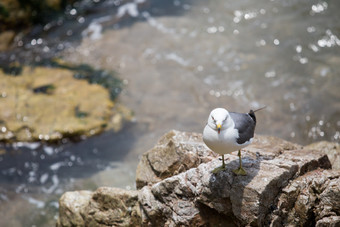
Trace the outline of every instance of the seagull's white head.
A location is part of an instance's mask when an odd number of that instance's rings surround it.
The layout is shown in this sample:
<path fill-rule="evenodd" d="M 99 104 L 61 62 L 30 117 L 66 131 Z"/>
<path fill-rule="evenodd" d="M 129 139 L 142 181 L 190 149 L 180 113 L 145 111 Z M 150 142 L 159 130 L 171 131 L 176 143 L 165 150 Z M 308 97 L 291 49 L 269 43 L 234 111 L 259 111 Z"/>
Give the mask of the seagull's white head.
<path fill-rule="evenodd" d="M 220 133 L 221 130 L 224 130 L 232 126 L 233 121 L 232 120 L 230 117 L 229 113 L 226 109 L 222 108 L 217 108 L 213 110 L 212 110 L 209 116 L 208 121 L 208 126 Z"/>

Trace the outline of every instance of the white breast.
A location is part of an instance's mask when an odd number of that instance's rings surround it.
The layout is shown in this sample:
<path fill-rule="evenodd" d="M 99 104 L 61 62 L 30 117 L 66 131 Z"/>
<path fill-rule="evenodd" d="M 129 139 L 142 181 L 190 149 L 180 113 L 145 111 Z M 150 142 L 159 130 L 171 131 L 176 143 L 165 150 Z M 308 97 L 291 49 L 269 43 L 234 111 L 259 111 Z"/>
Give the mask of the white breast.
<path fill-rule="evenodd" d="M 223 130 L 222 129 L 218 135 L 218 132 L 207 125 L 205 126 L 203 133 L 203 140 L 208 147 L 213 151 L 219 154 L 227 154 L 240 149 L 250 144 L 252 142 L 250 141 L 244 144 L 239 145 L 236 141 L 238 137 L 238 131 L 234 128 L 230 128 Z"/>

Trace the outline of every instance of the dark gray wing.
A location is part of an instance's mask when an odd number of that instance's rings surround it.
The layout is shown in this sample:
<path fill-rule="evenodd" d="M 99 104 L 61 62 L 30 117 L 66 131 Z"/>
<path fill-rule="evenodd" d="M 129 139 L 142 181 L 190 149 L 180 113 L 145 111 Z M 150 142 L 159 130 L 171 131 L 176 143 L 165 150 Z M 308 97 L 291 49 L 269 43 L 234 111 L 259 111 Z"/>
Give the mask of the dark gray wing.
<path fill-rule="evenodd" d="M 239 138 L 237 139 L 237 143 L 240 144 L 242 144 L 248 141 L 252 138 L 253 138 L 256 124 L 256 119 L 254 113 L 250 112 L 249 114 L 243 113 L 239 113 L 229 112 L 230 117 L 232 118 L 235 124 L 235 128 L 237 129 L 239 134 Z"/>

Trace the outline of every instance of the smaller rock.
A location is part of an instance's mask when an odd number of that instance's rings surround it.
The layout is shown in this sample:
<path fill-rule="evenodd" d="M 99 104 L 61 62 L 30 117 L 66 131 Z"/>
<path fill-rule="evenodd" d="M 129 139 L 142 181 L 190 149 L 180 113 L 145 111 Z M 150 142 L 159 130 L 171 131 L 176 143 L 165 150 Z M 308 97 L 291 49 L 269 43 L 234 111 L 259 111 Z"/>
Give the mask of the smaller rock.
<path fill-rule="evenodd" d="M 60 199 L 59 218 L 57 222 L 57 227 L 72 226 L 140 226 L 141 220 L 140 208 L 138 201 L 138 192 L 118 188 L 102 187 L 93 192 L 87 191 L 77 191 L 64 193 Z"/>
<path fill-rule="evenodd" d="M 85 226 L 85 222 L 83 218 L 85 213 L 85 207 L 86 209 L 92 196 L 92 192 L 83 190 L 84 191 L 81 191 L 67 192 L 63 194 L 59 201 L 59 218 L 57 223 L 57 227 L 66 226 Z"/>
<path fill-rule="evenodd" d="M 181 132 L 173 130 L 163 136 L 158 142 L 154 148 L 143 154 L 143 155 L 137 167 L 136 174 L 136 178 L 137 190 L 148 184 L 153 184 L 171 176 L 178 174 L 187 170 L 198 166 L 199 164 L 209 162 L 219 155 L 211 151 L 204 145 L 201 134 L 195 133 Z"/>
<path fill-rule="evenodd" d="M 106 187 L 101 187 L 96 190 L 92 195 L 92 197 L 86 209 L 84 218 L 85 220 L 85 226 L 139 226 L 141 221 L 140 210 L 138 202 L 138 192 L 116 188 Z"/>

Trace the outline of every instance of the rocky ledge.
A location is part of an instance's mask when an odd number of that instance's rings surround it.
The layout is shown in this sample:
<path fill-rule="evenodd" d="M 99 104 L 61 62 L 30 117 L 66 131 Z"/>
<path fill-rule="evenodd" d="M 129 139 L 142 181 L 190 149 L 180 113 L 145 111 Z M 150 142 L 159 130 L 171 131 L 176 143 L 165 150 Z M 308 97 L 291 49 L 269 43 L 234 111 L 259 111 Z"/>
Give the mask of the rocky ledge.
<path fill-rule="evenodd" d="M 211 174 L 212 170 L 221 164 L 220 159 L 203 144 L 201 134 L 172 131 L 162 137 L 155 147 L 143 155 L 137 169 L 137 177 L 136 181 L 138 190 L 128 190 L 105 187 L 99 188 L 95 192 L 85 191 L 66 192 L 60 199 L 59 218 L 56 226 L 340 226 L 340 169 L 332 169 L 332 162 L 336 166 L 340 152 L 339 144 L 326 142 L 305 147 L 272 137 L 264 136 L 256 136 L 252 145 L 242 150 L 242 159 L 244 168 L 248 171 L 248 176 L 235 176 L 231 170 L 238 167 L 238 157 L 236 152 L 225 156 L 227 169 L 217 174 Z M 330 160 L 327 154 L 332 154 Z"/>

